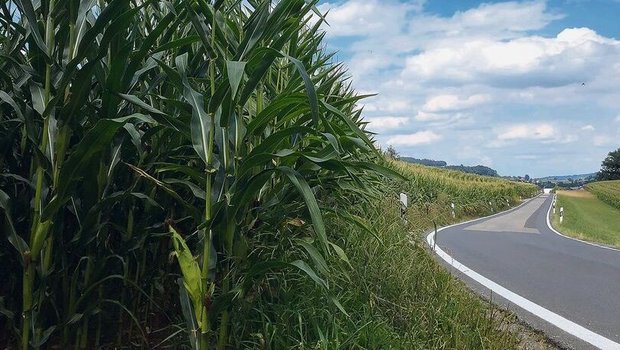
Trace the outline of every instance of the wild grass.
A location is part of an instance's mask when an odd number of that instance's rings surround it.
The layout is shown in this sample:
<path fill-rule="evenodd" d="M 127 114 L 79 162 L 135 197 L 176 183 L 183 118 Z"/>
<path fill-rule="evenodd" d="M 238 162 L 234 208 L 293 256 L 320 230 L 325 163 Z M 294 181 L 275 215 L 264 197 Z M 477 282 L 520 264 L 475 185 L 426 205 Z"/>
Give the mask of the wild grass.
<path fill-rule="evenodd" d="M 583 190 L 575 191 L 557 191 L 558 198 L 556 206 L 557 210 L 552 219 L 553 226 L 561 232 L 575 238 L 593 242 L 601 243 L 620 248 L 620 210 L 602 201 L 590 192 Z M 562 225 L 559 221 L 559 208 L 564 207 L 564 217 Z"/>

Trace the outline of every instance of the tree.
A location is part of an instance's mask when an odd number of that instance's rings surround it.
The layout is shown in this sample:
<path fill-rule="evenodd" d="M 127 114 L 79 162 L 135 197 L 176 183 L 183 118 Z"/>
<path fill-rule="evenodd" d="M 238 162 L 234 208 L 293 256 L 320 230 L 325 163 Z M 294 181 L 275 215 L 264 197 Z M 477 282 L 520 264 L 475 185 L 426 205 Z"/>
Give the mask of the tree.
<path fill-rule="evenodd" d="M 608 180 L 620 180 L 620 148 L 616 150 L 609 153 L 607 157 L 603 160 L 601 168 L 597 175 L 597 181 Z"/>
<path fill-rule="evenodd" d="M 393 159 L 399 159 L 399 155 L 395 148 L 391 145 L 390 144 L 385 152 L 385 154 L 389 157 Z"/>
<path fill-rule="evenodd" d="M 527 183 L 528 182 L 530 181 L 530 177 L 527 173 L 524 177 L 524 179 Z"/>

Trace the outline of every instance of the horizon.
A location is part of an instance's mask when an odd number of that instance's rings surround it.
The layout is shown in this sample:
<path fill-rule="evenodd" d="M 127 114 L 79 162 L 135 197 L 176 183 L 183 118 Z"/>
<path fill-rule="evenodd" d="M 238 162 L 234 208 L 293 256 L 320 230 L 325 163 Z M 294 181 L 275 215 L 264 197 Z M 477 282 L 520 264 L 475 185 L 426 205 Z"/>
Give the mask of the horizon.
<path fill-rule="evenodd" d="M 556 174 L 545 175 L 539 176 L 535 176 L 528 173 L 520 174 L 503 174 L 498 171 L 498 177 L 523 177 L 526 175 L 530 176 L 531 179 L 537 179 L 554 177 L 577 176 L 590 175 L 598 173 L 599 170 L 595 170 L 597 171 L 578 173 Z M 452 164 L 447 162 L 446 166 L 463 166 L 467 167 L 486 166 L 482 164 L 474 164 L 456 163 Z M 422 159 L 414 156 L 406 155 L 399 154 L 398 157 L 401 158 L 403 157 L 419 159 Z M 434 161 L 446 161 L 439 159 L 431 159 L 425 158 L 423 159 Z M 492 170 L 497 170 L 491 167 L 490 167 Z"/>
<path fill-rule="evenodd" d="M 333 58 L 348 67 L 353 87 L 361 94 L 378 94 L 362 101 L 363 116 L 381 148 L 392 146 L 401 154 L 418 158 L 441 159 L 452 164 L 478 164 L 494 168 L 501 174 L 516 174 L 540 177 L 544 174 L 581 174 L 597 172 L 606 155 L 620 146 L 620 63 L 620 28 L 615 23 L 613 14 L 620 12 L 620 1 L 586 2 L 579 0 L 487 2 L 475 1 L 453 1 L 342 0 L 338 1 L 320 1 L 318 6 L 329 24 L 321 26 L 326 33 L 327 51 L 337 52 Z"/>

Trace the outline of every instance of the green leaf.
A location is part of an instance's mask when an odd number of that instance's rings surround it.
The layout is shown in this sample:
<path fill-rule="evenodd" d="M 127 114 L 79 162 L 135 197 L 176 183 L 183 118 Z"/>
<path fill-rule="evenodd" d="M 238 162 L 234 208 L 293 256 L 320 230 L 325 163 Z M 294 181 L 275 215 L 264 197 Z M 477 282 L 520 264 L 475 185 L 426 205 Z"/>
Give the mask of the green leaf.
<path fill-rule="evenodd" d="M 323 274 L 327 274 L 328 270 L 327 264 L 325 260 L 318 250 L 310 243 L 303 240 L 298 240 L 298 244 L 300 244 L 308 254 L 313 261 L 318 271 Z"/>
<path fill-rule="evenodd" d="M 192 302 L 189 296 L 186 288 L 182 278 L 178 278 L 177 282 L 179 286 L 179 295 L 182 313 L 186 321 L 187 327 L 187 331 L 190 341 L 193 350 L 200 350 L 199 338 L 197 336 L 198 332 L 199 334 L 200 329 L 197 323 Z"/>
<path fill-rule="evenodd" d="M 378 173 L 391 178 L 407 181 L 407 178 L 401 174 L 393 170 L 375 163 L 369 162 L 354 161 L 350 163 L 358 168 L 371 170 Z"/>
<path fill-rule="evenodd" d="M 211 117 L 207 113 L 204 108 L 203 96 L 186 84 L 184 91 L 184 95 L 186 99 L 192 107 L 191 132 L 192 144 L 196 152 L 205 164 L 210 164 L 211 160 L 208 153 L 212 140 L 213 125 Z"/>
<path fill-rule="evenodd" d="M 305 179 L 296 171 L 287 167 L 278 167 L 277 170 L 287 176 L 289 180 L 297 189 L 302 196 L 310 214 L 314 229 L 326 252 L 328 251 L 328 241 L 324 224 L 320 210 L 314 194 Z"/>
<path fill-rule="evenodd" d="M 226 61 L 226 64 L 229 82 L 231 88 L 233 101 L 235 97 L 242 78 L 243 78 L 245 66 L 246 66 L 247 62 L 233 61 Z"/>
<path fill-rule="evenodd" d="M 10 198 L 4 191 L 0 190 L 0 208 L 4 211 L 7 222 L 9 229 L 8 235 L 8 239 L 11 244 L 19 253 L 22 258 L 24 253 L 30 250 L 28 244 L 16 233 L 15 229 L 11 215 L 10 208 Z"/>
<path fill-rule="evenodd" d="M 346 317 L 350 317 L 350 316 L 346 311 L 342 305 L 336 297 L 332 296 L 330 296 L 330 300 Z"/>
<path fill-rule="evenodd" d="M 112 119 L 110 120 L 121 123 L 126 123 L 129 121 L 133 120 L 137 120 L 142 122 L 149 123 L 155 125 L 157 125 L 157 121 L 151 117 L 150 116 L 139 113 L 136 113 L 123 117 Z"/>
<path fill-rule="evenodd" d="M 144 109 L 149 112 L 155 114 L 166 115 L 166 113 L 161 111 L 154 107 L 148 104 L 141 100 L 137 97 L 133 95 L 131 95 L 119 93 L 118 96 L 127 101 L 139 107 Z"/>
<path fill-rule="evenodd" d="M 327 288 L 327 285 L 325 281 L 319 277 L 318 276 L 310 266 L 305 262 L 301 260 L 297 260 L 289 264 L 295 267 L 302 271 L 315 282 L 315 283 L 324 288 Z"/>
<path fill-rule="evenodd" d="M 314 84 L 310 78 L 303 63 L 297 59 L 294 58 L 287 55 L 285 55 L 294 65 L 301 76 L 304 82 L 305 87 L 310 106 L 311 113 L 315 126 L 318 126 L 319 121 L 318 106 L 318 100 Z"/>
<path fill-rule="evenodd" d="M 239 45 L 235 59 L 243 59 L 248 52 L 250 52 L 263 34 L 269 14 L 269 2 L 263 2 L 257 7 L 248 20 L 247 30 L 245 32 L 244 40 Z"/>
<path fill-rule="evenodd" d="M 374 145 L 364 130 L 360 129 L 359 125 L 354 122 L 351 117 L 346 115 L 341 111 L 327 102 L 321 99 L 323 106 L 333 113 L 346 123 L 350 130 L 351 130 L 368 145 L 369 148 L 373 150 L 377 155 L 379 154 Z"/>
<path fill-rule="evenodd" d="M 346 254 L 342 248 L 332 242 L 329 242 L 329 243 L 332 248 L 336 253 L 337 256 L 351 268 L 352 268 L 352 266 Z"/>
<path fill-rule="evenodd" d="M 173 49 L 191 44 L 195 42 L 200 41 L 200 37 L 196 35 L 192 35 L 168 42 L 156 48 L 152 53 L 156 53 L 168 50 Z"/>
<path fill-rule="evenodd" d="M 23 121 L 25 120 L 21 110 L 19 108 L 14 99 L 5 92 L 1 90 L 0 91 L 0 100 L 4 101 L 4 102 L 9 104 L 14 110 L 20 120 Z"/>
<path fill-rule="evenodd" d="M 118 129 L 122 127 L 123 123 L 104 119 L 98 121 L 95 125 L 81 140 L 62 167 L 60 173 L 56 191 L 56 195 L 48 205 L 44 208 L 41 219 L 44 221 L 52 217 L 63 204 L 68 200 L 71 190 L 80 182 L 78 181 L 87 171 L 85 170 L 92 167 L 94 162 L 98 162 L 101 153 L 110 146 L 112 140 Z"/>
<path fill-rule="evenodd" d="M 40 347 L 46 343 L 51 335 L 55 330 L 57 326 L 51 326 L 43 332 L 40 336 L 41 337 L 34 337 L 34 338 L 30 343 L 31 346 L 36 349 L 40 348 Z"/>
<path fill-rule="evenodd" d="M 39 114 L 43 116 L 45 110 L 44 91 L 39 85 L 32 83 L 34 84 L 30 84 L 31 97 L 32 99 L 33 107 Z"/>
<path fill-rule="evenodd" d="M 37 21 L 37 17 L 32 3 L 30 0 L 16 0 L 15 2 L 27 20 L 29 33 L 30 33 L 32 37 L 34 42 L 39 49 L 41 54 L 46 58 L 46 61 L 51 61 L 51 58 L 48 53 L 48 49 L 39 30 Z"/>

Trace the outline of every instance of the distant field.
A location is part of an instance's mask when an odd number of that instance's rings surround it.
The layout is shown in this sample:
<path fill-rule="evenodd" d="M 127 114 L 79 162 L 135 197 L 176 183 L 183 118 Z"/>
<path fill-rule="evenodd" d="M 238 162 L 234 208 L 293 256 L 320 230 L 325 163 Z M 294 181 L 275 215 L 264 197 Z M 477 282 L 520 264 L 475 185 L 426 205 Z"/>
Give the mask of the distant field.
<path fill-rule="evenodd" d="M 620 210 L 620 180 L 614 180 L 612 181 L 603 181 L 591 183 L 586 186 L 586 189 L 593 194 L 598 198 L 604 202 Z"/>
<path fill-rule="evenodd" d="M 596 242 L 620 248 L 620 209 L 614 207 L 602 201 L 593 194 L 585 190 L 579 190 L 575 191 L 557 191 L 558 198 L 556 214 L 553 216 L 552 221 L 554 227 L 569 236 L 588 241 Z M 559 223 L 559 208 L 564 206 L 564 220 L 562 224 Z"/>

